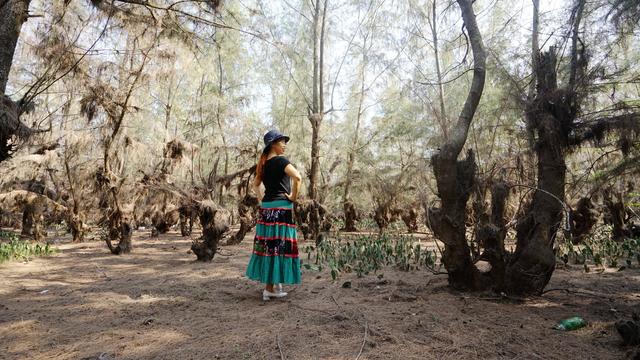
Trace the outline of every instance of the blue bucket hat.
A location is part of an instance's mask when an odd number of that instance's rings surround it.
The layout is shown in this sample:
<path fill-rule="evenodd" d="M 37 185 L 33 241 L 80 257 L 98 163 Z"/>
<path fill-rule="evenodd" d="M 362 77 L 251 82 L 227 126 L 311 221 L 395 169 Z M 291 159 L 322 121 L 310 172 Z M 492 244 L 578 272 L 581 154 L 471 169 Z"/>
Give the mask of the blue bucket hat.
<path fill-rule="evenodd" d="M 265 134 L 263 139 L 264 141 L 265 146 L 264 150 L 265 150 L 272 144 L 282 139 L 284 139 L 287 143 L 290 139 L 290 137 L 283 134 L 276 130 L 270 130 Z"/>

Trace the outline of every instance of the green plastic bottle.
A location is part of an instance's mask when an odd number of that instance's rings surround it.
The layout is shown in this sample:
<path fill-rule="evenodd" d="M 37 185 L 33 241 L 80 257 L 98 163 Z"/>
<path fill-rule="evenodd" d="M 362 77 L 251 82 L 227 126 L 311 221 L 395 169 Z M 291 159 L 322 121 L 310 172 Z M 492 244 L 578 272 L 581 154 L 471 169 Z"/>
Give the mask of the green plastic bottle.
<path fill-rule="evenodd" d="M 580 317 L 575 316 L 577 317 L 573 317 L 566 319 L 562 320 L 555 325 L 553 329 L 564 331 L 569 331 L 578 329 L 583 327 L 587 324 L 585 320 Z"/>

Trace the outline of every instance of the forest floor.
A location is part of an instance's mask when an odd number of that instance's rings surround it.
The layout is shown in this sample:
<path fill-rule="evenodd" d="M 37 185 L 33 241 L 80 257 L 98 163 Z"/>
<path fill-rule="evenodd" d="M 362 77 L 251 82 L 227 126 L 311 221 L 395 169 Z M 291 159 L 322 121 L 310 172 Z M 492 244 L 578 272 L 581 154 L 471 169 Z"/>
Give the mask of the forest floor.
<path fill-rule="evenodd" d="M 73 245 L 65 236 L 56 242 L 60 252 L 52 257 L 0 264 L 0 359 L 358 359 L 538 359 L 628 359 L 636 349 L 620 346 L 621 340 L 614 327 L 615 320 L 630 318 L 633 311 L 640 312 L 640 269 L 585 273 L 579 266 L 558 268 L 547 289 L 554 289 L 540 297 L 509 299 L 488 293 L 459 293 L 448 288 L 446 277 L 425 271 L 404 272 L 385 268 L 382 280 L 373 274 L 359 279 L 353 274 L 342 274 L 335 283 L 328 272 L 305 271 L 302 286 L 286 287 L 290 296 L 265 302 L 261 298 L 261 286 L 243 276 L 253 242 L 249 235 L 240 246 L 223 246 L 212 263 L 198 263 L 188 251 L 191 241 L 173 232 L 151 239 L 147 232 L 136 232 L 134 240 L 134 253 L 122 256 L 111 255 L 103 242 L 93 241 Z M 583 316 L 590 325 L 577 331 L 561 332 L 550 329 L 557 321 L 575 315 Z M 341 287 L 347 281 L 351 282 L 351 288 Z"/>

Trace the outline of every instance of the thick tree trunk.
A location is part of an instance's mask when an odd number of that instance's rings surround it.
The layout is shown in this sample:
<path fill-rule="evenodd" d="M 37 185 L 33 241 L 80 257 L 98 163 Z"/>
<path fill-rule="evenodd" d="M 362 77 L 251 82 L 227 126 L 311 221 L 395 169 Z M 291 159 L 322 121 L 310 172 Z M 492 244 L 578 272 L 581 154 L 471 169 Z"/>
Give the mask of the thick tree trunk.
<path fill-rule="evenodd" d="M 429 213 L 429 223 L 433 232 L 445 245 L 442 260 L 449 275 L 449 283 L 453 288 L 473 290 L 484 288 L 485 284 L 481 282 L 480 274 L 472 262 L 471 252 L 467 242 L 465 228 L 467 212 L 467 204 L 475 179 L 476 166 L 473 153 L 469 151 L 465 160 L 461 161 L 437 155 L 432 159 L 433 166 L 442 203 L 441 208 L 431 209 Z"/>
<path fill-rule="evenodd" d="M 198 261 L 208 262 L 212 261 L 217 251 L 219 242 L 222 238 L 229 228 L 229 222 L 230 216 L 229 212 L 216 206 L 212 202 L 208 201 L 202 203 L 199 208 L 199 216 L 203 231 L 202 240 L 196 241 L 192 244 L 191 249 L 196 255 Z"/>
<path fill-rule="evenodd" d="M 193 228 L 193 222 L 197 215 L 197 209 L 192 205 L 186 204 L 188 205 L 183 205 L 179 208 L 180 224 L 181 234 L 183 237 L 191 235 Z"/>
<path fill-rule="evenodd" d="M 35 212 L 33 206 L 29 205 L 23 209 L 23 213 L 22 222 L 21 235 L 27 237 L 31 237 L 33 234 L 33 229 L 35 221 Z"/>
<path fill-rule="evenodd" d="M 23 23 L 27 20 L 30 0 L 5 0 L 0 2 L 0 116 L 0 162 L 9 158 L 11 153 L 14 149 L 7 144 L 13 135 L 24 138 L 29 136 L 33 131 L 19 121 L 19 116 L 21 111 L 18 107 L 9 97 L 5 95 L 9 74 L 11 69 L 14 55 Z"/>
<path fill-rule="evenodd" d="M 538 85 L 538 93 L 527 112 L 527 121 L 538 137 L 535 146 L 537 158 L 537 189 L 525 215 L 518 223 L 516 250 L 506 268 L 505 286 L 511 293 L 540 294 L 548 282 L 555 268 L 555 255 L 553 251 L 553 244 L 563 216 L 566 171 L 565 156 L 568 139 L 568 124 L 573 123 L 575 113 L 573 95 L 564 90 L 558 90 L 556 78 L 556 55 L 554 47 L 548 52 L 541 55 L 537 71 Z"/>
<path fill-rule="evenodd" d="M 67 220 L 67 224 L 72 234 L 73 238 L 73 242 L 82 242 L 84 239 L 84 223 L 81 217 L 77 214 L 69 214 Z"/>
<path fill-rule="evenodd" d="M 185 237 L 191 235 L 193 228 L 193 219 L 182 214 L 180 214 L 180 224 L 181 236 Z"/>
<path fill-rule="evenodd" d="M 449 134 L 449 138 L 441 148 L 440 152 L 432 157 L 432 163 L 437 183 L 438 193 L 441 199 L 441 207 L 429 210 L 429 224 L 437 238 L 443 242 L 445 246 L 442 260 L 448 273 L 450 285 L 455 288 L 468 289 L 479 289 L 485 286 L 479 272 L 472 262 L 470 250 L 465 236 L 466 210 L 466 205 L 475 180 L 475 171 L 476 167 L 473 153 L 469 151 L 465 160 L 458 161 L 458 157 L 466 141 L 468 131 L 482 94 L 484 86 L 486 57 L 483 46 L 482 40 L 470 0 L 458 0 L 465 26 L 468 32 L 474 59 L 474 69 L 471 87 L 455 128 Z"/>
<path fill-rule="evenodd" d="M 0 93 L 5 94 L 6 88 L 16 46 L 19 38 L 22 25 L 27 19 L 30 0 L 7 0 L 0 3 L 0 30 L 0 64 Z"/>
<path fill-rule="evenodd" d="M 250 232 L 256 224 L 257 219 L 256 214 L 258 210 L 258 199 L 254 196 L 250 195 L 246 195 L 238 205 L 238 211 L 240 219 L 240 228 L 232 238 L 228 241 L 227 245 L 235 245 L 241 243 L 244 238 L 246 234 Z"/>
<path fill-rule="evenodd" d="M 152 231 L 152 237 L 160 236 L 158 235 L 162 234 L 166 234 L 170 230 L 171 226 L 176 225 L 180 220 L 180 215 L 178 208 L 168 212 L 160 211 L 155 214 L 152 219 L 152 223 L 156 231 Z"/>
<path fill-rule="evenodd" d="M 43 215 L 43 207 L 39 199 L 35 198 L 31 203 L 25 205 L 23 212 L 21 235 L 27 237 L 32 237 L 36 241 L 42 241 L 46 237 L 46 233 L 43 227 L 44 220 Z"/>
<path fill-rule="evenodd" d="M 416 206 L 410 205 L 406 208 L 400 210 L 400 216 L 402 220 L 405 224 L 409 233 L 414 233 L 418 231 L 418 212 Z"/>
<path fill-rule="evenodd" d="M 350 201 L 343 202 L 343 207 L 345 223 L 344 228 L 340 231 L 356 232 L 357 230 L 355 225 L 358 218 L 357 212 L 354 204 Z"/>
<path fill-rule="evenodd" d="M 105 238 L 106 243 L 112 254 L 117 255 L 128 253 L 132 251 L 132 237 L 133 227 L 129 216 L 123 214 L 118 210 L 116 210 L 109 216 L 107 230 L 108 228 L 108 233 Z M 118 240 L 118 244 L 114 247 L 111 240 Z"/>
<path fill-rule="evenodd" d="M 509 193 L 509 187 L 503 182 L 499 181 L 492 186 L 491 192 L 492 196 L 491 201 L 491 212 L 490 219 L 486 216 L 482 217 L 490 221 L 482 220 L 476 232 L 476 243 L 480 245 L 484 250 L 479 259 L 489 262 L 491 269 L 489 273 L 492 282 L 491 284 L 494 289 L 503 289 L 505 268 L 506 252 L 504 246 L 504 240 L 506 236 L 505 206 Z"/>
<path fill-rule="evenodd" d="M 606 189 L 603 193 L 605 210 L 606 208 L 604 219 L 605 223 L 612 226 L 612 239 L 617 241 L 621 240 L 632 235 L 626 220 L 626 210 L 622 193 L 611 189 Z"/>
<path fill-rule="evenodd" d="M 571 231 L 572 241 L 575 245 L 581 243 L 591 232 L 598 220 L 598 212 L 593 208 L 593 204 L 589 197 L 583 197 L 577 202 L 576 209 L 571 211 Z"/>

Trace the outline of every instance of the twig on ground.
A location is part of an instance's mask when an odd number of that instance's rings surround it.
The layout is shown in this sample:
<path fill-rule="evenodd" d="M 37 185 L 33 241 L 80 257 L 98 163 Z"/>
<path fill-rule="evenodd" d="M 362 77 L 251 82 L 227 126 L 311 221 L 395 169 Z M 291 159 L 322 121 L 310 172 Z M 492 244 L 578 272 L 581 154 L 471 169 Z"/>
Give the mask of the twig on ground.
<path fill-rule="evenodd" d="M 308 311 L 319 312 L 323 313 L 329 316 L 332 316 L 336 314 L 334 314 L 327 310 L 317 309 L 315 309 L 304 307 L 294 303 L 290 303 L 291 306 L 304 310 Z"/>
<path fill-rule="evenodd" d="M 338 308 L 340 310 L 342 310 L 341 306 L 338 303 L 333 295 L 331 295 L 331 298 Z"/>
<path fill-rule="evenodd" d="M 368 322 L 365 318 L 365 324 L 364 328 L 365 328 L 364 334 L 363 341 L 358 354 L 355 360 L 359 360 L 360 357 L 363 351 L 364 347 L 366 343 L 368 332 Z"/>
<path fill-rule="evenodd" d="M 358 312 L 365 321 L 364 330 L 364 335 L 361 347 L 360 348 L 359 352 L 356 357 L 356 360 L 360 360 L 359 359 L 362 354 L 367 339 L 369 326 L 368 328 L 368 322 L 364 314 L 358 311 Z M 341 305 L 339 304 L 333 295 L 331 295 L 331 298 L 338 308 L 339 311 L 343 313 L 345 312 Z M 360 321 L 356 318 L 356 322 L 360 323 Z"/>
<path fill-rule="evenodd" d="M 109 281 L 112 279 L 107 275 L 105 271 L 100 268 L 97 264 L 94 264 L 97 270 Z"/>
<path fill-rule="evenodd" d="M 285 360 L 284 352 L 283 351 L 283 347 L 280 340 L 280 330 L 282 326 L 282 322 L 280 326 L 278 329 L 277 335 L 276 336 L 278 349 L 282 360 Z"/>
<path fill-rule="evenodd" d="M 550 292 L 557 291 L 563 291 L 569 293 L 578 294 L 596 297 L 606 298 L 610 298 L 610 297 L 598 294 L 581 291 L 568 289 L 566 288 L 552 288 L 544 291 L 543 291 L 541 295 L 543 295 Z"/>

